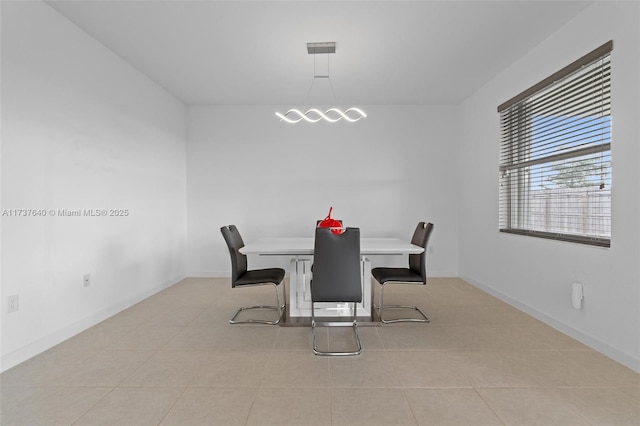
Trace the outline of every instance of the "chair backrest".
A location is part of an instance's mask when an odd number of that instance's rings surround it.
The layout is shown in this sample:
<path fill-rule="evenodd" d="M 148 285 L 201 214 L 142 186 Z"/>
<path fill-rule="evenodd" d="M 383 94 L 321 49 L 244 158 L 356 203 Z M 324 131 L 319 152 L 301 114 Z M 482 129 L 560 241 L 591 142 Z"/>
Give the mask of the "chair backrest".
<path fill-rule="evenodd" d="M 312 302 L 360 302 L 362 298 L 362 289 L 360 265 L 360 229 L 348 227 L 342 234 L 333 234 L 330 228 L 316 228 L 315 235 L 313 269 L 313 275 L 311 283 Z"/>
<path fill-rule="evenodd" d="M 409 268 L 415 272 L 420 274 L 425 284 L 427 279 L 426 272 L 426 264 L 427 246 L 429 238 L 433 228 L 433 224 L 431 223 L 419 222 L 415 230 L 411 242 L 413 244 L 421 247 L 425 250 L 420 254 L 415 254 L 409 255 Z"/>
<path fill-rule="evenodd" d="M 232 270 L 232 287 L 235 287 L 237 279 L 247 272 L 247 257 L 239 251 L 244 245 L 242 238 L 236 226 L 234 225 L 228 225 L 220 228 L 222 234 L 228 247 L 228 249 L 230 254 Z"/>

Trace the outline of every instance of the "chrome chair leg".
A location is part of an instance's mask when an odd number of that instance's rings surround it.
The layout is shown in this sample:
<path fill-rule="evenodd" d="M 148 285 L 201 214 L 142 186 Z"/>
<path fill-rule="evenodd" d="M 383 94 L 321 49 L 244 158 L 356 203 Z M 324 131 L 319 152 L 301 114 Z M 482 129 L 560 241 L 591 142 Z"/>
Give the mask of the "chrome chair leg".
<path fill-rule="evenodd" d="M 314 304 L 313 301 L 311 305 L 312 313 L 312 339 L 313 341 L 312 346 L 314 354 L 320 356 L 349 356 L 360 355 L 362 348 L 358 331 L 357 320 L 357 303 L 353 302 L 354 306 L 353 319 L 352 323 L 343 322 L 315 322 L 315 315 Z M 316 331 L 317 325 L 328 326 L 348 326 L 352 327 L 357 345 L 357 349 L 353 351 L 340 352 L 330 351 L 320 351 L 317 347 L 317 340 Z"/>
<path fill-rule="evenodd" d="M 423 310 L 418 307 L 414 305 L 384 305 L 383 300 L 383 296 L 384 288 L 387 283 L 381 285 L 380 294 L 380 305 L 374 305 L 374 309 L 376 309 L 381 322 L 385 324 L 401 322 L 414 322 L 429 323 L 430 319 Z M 423 318 L 400 318 L 389 320 L 383 319 L 383 310 L 388 309 L 414 310 L 418 312 Z"/>
<path fill-rule="evenodd" d="M 230 324 L 242 324 L 253 323 L 258 324 L 277 325 L 281 320 L 285 310 L 286 302 L 286 297 L 282 304 L 280 303 L 280 299 L 277 285 L 271 283 L 275 288 L 276 296 L 276 300 L 277 304 L 274 306 L 262 305 L 243 307 L 239 308 L 237 311 L 229 321 Z M 241 312 L 250 310 L 268 310 L 279 311 L 279 315 L 276 321 L 272 321 L 253 319 L 241 320 L 239 321 L 235 319 Z M 283 286 L 283 291 L 286 296 L 286 291 Z M 282 284 L 284 287 L 284 282 Z"/>

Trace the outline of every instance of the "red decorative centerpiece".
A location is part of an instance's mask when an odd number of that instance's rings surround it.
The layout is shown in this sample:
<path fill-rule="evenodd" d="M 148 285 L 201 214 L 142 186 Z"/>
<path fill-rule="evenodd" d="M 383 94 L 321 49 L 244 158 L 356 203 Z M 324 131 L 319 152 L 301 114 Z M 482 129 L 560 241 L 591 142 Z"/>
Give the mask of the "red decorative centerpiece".
<path fill-rule="evenodd" d="M 331 218 L 332 207 L 330 207 L 328 215 L 318 224 L 318 228 L 331 228 L 331 232 L 335 234 L 340 234 L 344 232 L 341 222 L 335 219 Z"/>

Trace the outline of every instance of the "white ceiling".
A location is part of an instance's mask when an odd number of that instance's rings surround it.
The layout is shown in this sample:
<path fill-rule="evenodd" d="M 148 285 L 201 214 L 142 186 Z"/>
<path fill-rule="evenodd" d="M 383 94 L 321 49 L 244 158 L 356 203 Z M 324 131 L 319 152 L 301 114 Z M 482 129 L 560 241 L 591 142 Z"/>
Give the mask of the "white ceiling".
<path fill-rule="evenodd" d="M 47 3 L 186 104 L 295 104 L 335 102 L 326 80 L 318 80 L 308 96 L 314 70 L 314 56 L 306 53 L 306 42 L 333 41 L 337 43 L 336 53 L 329 56 L 330 78 L 338 104 L 457 104 L 592 3 L 579 1 L 310 1 L 119 1 L 51 1 Z M 327 56 L 320 55 L 315 59 L 325 65 Z"/>

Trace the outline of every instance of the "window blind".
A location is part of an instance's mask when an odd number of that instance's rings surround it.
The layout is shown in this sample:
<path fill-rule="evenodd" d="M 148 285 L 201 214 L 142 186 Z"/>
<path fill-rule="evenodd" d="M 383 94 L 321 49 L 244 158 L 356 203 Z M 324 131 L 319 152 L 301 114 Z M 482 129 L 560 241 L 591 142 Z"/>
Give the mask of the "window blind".
<path fill-rule="evenodd" d="M 610 41 L 498 107 L 501 132 L 499 166 L 499 221 L 500 231 L 609 247 L 611 236 L 611 52 L 614 44 Z"/>

